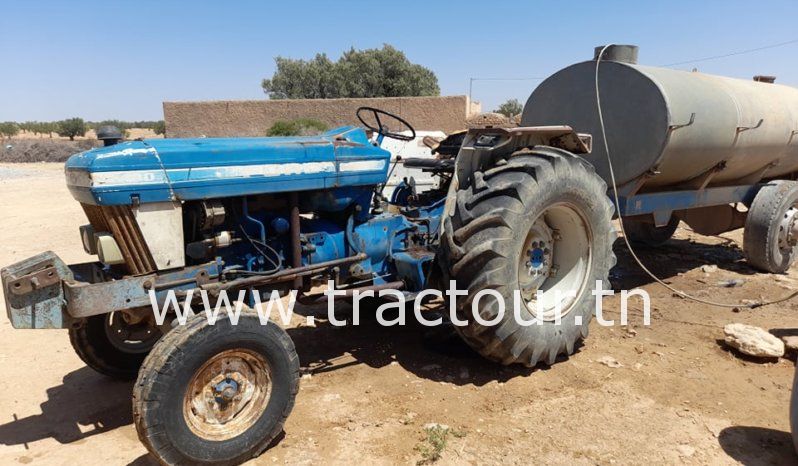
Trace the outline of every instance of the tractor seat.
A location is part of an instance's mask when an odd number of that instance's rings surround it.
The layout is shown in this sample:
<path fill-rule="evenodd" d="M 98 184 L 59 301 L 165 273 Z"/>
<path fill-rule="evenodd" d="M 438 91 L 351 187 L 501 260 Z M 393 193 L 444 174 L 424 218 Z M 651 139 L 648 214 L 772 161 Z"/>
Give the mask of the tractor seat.
<path fill-rule="evenodd" d="M 404 158 L 402 161 L 405 168 L 419 168 L 428 171 L 454 172 L 454 159 L 444 159 L 444 160 L 425 158 Z"/>

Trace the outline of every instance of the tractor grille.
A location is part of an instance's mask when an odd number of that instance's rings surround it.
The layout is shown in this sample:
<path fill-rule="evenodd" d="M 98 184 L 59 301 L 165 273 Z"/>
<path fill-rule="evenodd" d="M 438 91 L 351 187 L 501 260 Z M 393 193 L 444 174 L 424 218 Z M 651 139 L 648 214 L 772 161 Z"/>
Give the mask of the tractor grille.
<path fill-rule="evenodd" d="M 86 204 L 81 204 L 88 219 L 96 232 L 108 232 L 112 234 L 117 243 L 124 258 L 127 272 L 133 275 L 147 274 L 156 271 L 156 266 L 154 260 L 148 248 L 134 216 L 129 206 L 98 206 Z"/>

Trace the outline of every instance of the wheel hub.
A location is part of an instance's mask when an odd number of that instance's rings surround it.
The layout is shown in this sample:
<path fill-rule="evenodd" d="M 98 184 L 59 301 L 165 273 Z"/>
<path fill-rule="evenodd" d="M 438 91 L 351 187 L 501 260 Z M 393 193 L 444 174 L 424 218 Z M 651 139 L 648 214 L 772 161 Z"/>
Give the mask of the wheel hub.
<path fill-rule="evenodd" d="M 271 374 L 269 365 L 262 355 L 242 349 L 224 351 L 214 356 L 195 372 L 185 394 L 183 407 L 184 417 L 190 429 L 199 436 L 209 440 L 220 441 L 232 438 L 246 431 L 259 419 L 269 402 L 271 391 Z"/>
<path fill-rule="evenodd" d="M 239 392 L 239 384 L 233 379 L 226 377 L 225 379 L 213 387 L 215 401 L 218 403 L 226 403 L 232 401 Z"/>
<path fill-rule="evenodd" d="M 792 205 L 785 213 L 779 226 L 778 243 L 780 250 L 788 252 L 792 250 L 798 243 L 798 215 L 798 207 Z"/>
<path fill-rule="evenodd" d="M 550 206 L 541 213 L 530 229 L 523 248 L 518 269 L 518 282 L 521 295 L 525 300 L 527 309 L 534 316 L 546 321 L 556 320 L 558 309 L 561 317 L 569 312 L 576 300 L 574 296 L 579 296 L 586 285 L 592 257 L 592 232 L 582 214 L 570 204 L 561 203 Z"/>
<path fill-rule="evenodd" d="M 519 268 L 519 272 L 524 271 L 519 278 L 522 296 L 528 300 L 534 299 L 536 292 L 550 274 L 552 269 L 551 257 L 554 246 L 554 237 L 551 229 L 546 223 L 542 216 L 534 224 L 530 232 L 524 248 L 525 252 L 523 256 L 524 261 L 523 266 Z"/>
<path fill-rule="evenodd" d="M 110 343 L 116 348 L 123 352 L 133 354 L 147 353 L 162 335 L 161 331 L 156 327 L 152 326 L 148 320 L 144 319 L 137 319 L 123 312 L 111 312 L 108 316 L 105 327 L 106 335 Z"/>

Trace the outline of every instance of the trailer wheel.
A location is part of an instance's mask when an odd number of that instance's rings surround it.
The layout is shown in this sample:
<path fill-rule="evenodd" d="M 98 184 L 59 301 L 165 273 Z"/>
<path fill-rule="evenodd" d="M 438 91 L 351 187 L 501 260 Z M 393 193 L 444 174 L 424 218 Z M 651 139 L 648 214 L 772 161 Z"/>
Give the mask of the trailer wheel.
<path fill-rule="evenodd" d="M 624 230 L 631 242 L 654 247 L 662 245 L 673 236 L 679 224 L 679 218 L 673 216 L 667 225 L 660 227 L 655 226 L 654 224 L 640 221 L 635 221 L 624 219 L 623 222 Z"/>
<path fill-rule="evenodd" d="M 133 416 L 139 439 L 158 460 L 165 464 L 238 464 L 258 455 L 267 448 L 282 430 L 284 422 L 292 409 L 299 386 L 299 361 L 293 344 L 287 333 L 273 322 L 261 326 L 258 316 L 250 311 L 241 314 L 237 325 L 232 325 L 227 314 L 210 326 L 203 315 L 198 315 L 168 333 L 154 348 L 144 361 L 133 391 Z"/>
<path fill-rule="evenodd" d="M 749 264 L 763 271 L 771 273 L 783 273 L 788 270 L 797 257 L 798 247 L 798 240 L 793 233 L 793 227 L 798 219 L 798 183 L 791 181 L 777 180 L 768 183 L 760 189 L 749 208 L 744 228 L 743 245 L 743 250 Z"/>
<path fill-rule="evenodd" d="M 131 380 L 135 378 L 144 359 L 152 347 L 162 334 L 157 328 L 149 325 L 144 321 L 135 323 L 127 322 L 124 314 L 120 312 L 112 312 L 107 314 L 91 316 L 87 318 L 77 326 L 69 329 L 70 341 L 76 353 L 87 366 L 104 375 L 123 380 Z"/>
<path fill-rule="evenodd" d="M 505 163 L 475 175 L 470 187 L 457 191 L 453 215 L 444 214 L 444 237 L 442 241 L 442 262 L 460 289 L 467 289 L 469 293 L 457 302 L 457 318 L 468 323 L 464 326 L 454 326 L 466 342 L 485 357 L 505 364 L 520 363 L 531 367 L 542 361 L 552 365 L 560 354 L 573 354 L 576 343 L 587 335 L 589 322 L 595 308 L 596 297 L 591 291 L 598 279 L 608 286 L 608 271 L 616 262 L 611 248 L 617 236 L 612 223 L 613 207 L 606 194 L 606 185 L 586 161 L 566 151 L 549 147 L 536 147 L 514 153 Z M 504 316 L 498 321 L 500 301 L 488 295 L 479 301 L 480 324 L 471 310 L 474 299 L 482 289 L 498 292 L 505 310 Z M 524 321 L 536 320 L 541 324 L 523 325 L 514 317 L 514 290 L 520 290 L 519 312 Z M 557 306 L 561 306 L 561 323 L 557 323 Z M 496 318 L 499 324 L 484 325 Z"/>

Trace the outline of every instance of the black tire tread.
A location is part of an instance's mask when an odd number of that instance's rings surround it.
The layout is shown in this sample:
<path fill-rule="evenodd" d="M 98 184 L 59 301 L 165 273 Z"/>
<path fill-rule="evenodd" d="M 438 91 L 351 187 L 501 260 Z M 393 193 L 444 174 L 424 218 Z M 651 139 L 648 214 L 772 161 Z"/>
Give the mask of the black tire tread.
<path fill-rule="evenodd" d="M 670 239 L 678 227 L 680 221 L 678 217 L 673 216 L 667 225 L 661 227 L 657 227 L 652 223 L 648 223 L 636 221 L 629 221 L 624 219 L 623 223 L 624 231 L 632 243 L 642 244 L 647 246 L 654 247 L 661 246 Z"/>
<path fill-rule="evenodd" d="M 569 152 L 547 146 L 538 146 L 515 153 L 501 165 L 476 173 L 471 188 L 457 190 L 454 215 L 444 217 L 444 232 L 441 245 L 442 266 L 448 270 L 448 275 L 458 283 L 458 288 L 470 290 L 468 297 L 457 305 L 457 317 L 470 323 L 465 326 L 453 326 L 464 341 L 483 356 L 506 365 L 516 363 L 532 367 L 545 357 L 546 364 L 553 364 L 560 354 L 572 354 L 577 340 L 587 336 L 587 321 L 577 333 L 560 332 L 547 341 L 530 344 L 517 336 L 523 328 L 510 318 L 493 327 L 483 326 L 469 319 L 467 311 L 477 291 L 484 289 L 509 290 L 510 286 L 496 272 L 515 259 L 502 255 L 502 243 L 513 240 L 515 233 L 509 219 L 526 211 L 525 202 L 541 190 L 542 184 L 553 190 L 558 181 L 567 178 L 586 184 L 599 199 L 607 224 L 593 233 L 606 235 L 608 247 L 603 251 L 597 251 L 598 259 L 608 265 L 601 278 L 606 284 L 609 269 L 616 263 L 611 246 L 617 236 L 611 222 L 614 206 L 606 195 L 606 183 L 598 177 L 590 164 Z M 496 315 L 491 305 L 479 311 L 488 319 Z"/>
<path fill-rule="evenodd" d="M 68 332 L 71 345 L 78 356 L 87 366 L 99 373 L 120 380 L 132 380 L 136 378 L 140 366 L 145 358 L 145 354 L 138 354 L 124 353 L 111 345 L 104 333 L 105 320 L 109 316 L 106 314 L 89 317 L 75 327 L 71 327 Z"/>
<path fill-rule="evenodd" d="M 778 228 L 783 214 L 798 197 L 798 182 L 783 180 L 775 180 L 762 187 L 755 197 L 748 211 L 744 229 L 743 242 L 743 252 L 749 264 L 763 271 L 770 273 L 783 273 L 788 270 L 795 257 L 794 252 L 791 257 L 776 257 Z"/>

